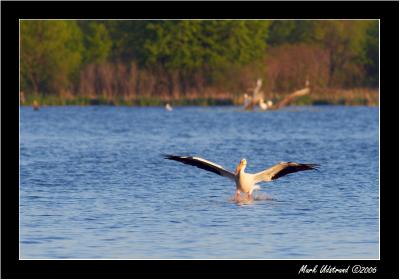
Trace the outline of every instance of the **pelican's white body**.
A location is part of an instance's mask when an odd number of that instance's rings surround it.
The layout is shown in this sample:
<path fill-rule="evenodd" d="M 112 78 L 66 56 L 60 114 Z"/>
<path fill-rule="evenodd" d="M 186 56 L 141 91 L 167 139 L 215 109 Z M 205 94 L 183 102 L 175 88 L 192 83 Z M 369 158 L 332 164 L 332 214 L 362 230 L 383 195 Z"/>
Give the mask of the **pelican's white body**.
<path fill-rule="evenodd" d="M 244 172 L 244 168 L 242 168 L 236 175 L 235 177 L 236 189 L 242 192 L 247 193 L 251 195 L 254 190 L 255 183 L 254 176 L 255 175 Z"/>
<path fill-rule="evenodd" d="M 174 109 L 172 107 L 168 102 L 165 107 L 165 108 L 167 111 L 171 111 Z"/>
<path fill-rule="evenodd" d="M 251 199 L 252 194 L 255 190 L 259 190 L 261 188 L 255 184 L 261 181 L 256 178 L 257 174 L 254 174 L 246 173 L 245 170 L 247 163 L 246 159 L 242 159 L 240 163 L 237 167 L 234 179 L 236 184 L 236 200 L 240 201 L 240 193 L 242 192 L 247 194 L 249 199 Z"/>

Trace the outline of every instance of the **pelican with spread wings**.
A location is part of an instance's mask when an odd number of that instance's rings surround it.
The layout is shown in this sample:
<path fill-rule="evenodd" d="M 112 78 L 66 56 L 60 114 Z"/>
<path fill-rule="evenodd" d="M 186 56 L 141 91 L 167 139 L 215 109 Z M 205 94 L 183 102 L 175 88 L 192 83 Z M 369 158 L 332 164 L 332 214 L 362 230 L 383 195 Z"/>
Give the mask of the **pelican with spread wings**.
<path fill-rule="evenodd" d="M 279 178 L 288 174 L 298 172 L 298 171 L 313 170 L 320 166 L 317 164 L 307 164 L 291 162 L 281 162 L 265 170 L 254 174 L 244 172 L 247 165 L 246 159 L 242 159 L 236 168 L 235 174 L 219 165 L 199 157 L 187 156 L 165 155 L 165 159 L 177 161 L 186 164 L 191 165 L 230 179 L 236 183 L 236 192 L 235 197 L 237 201 L 240 201 L 240 192 L 247 193 L 248 199 L 251 200 L 253 191 L 258 189 L 256 184 L 260 182 L 268 182 Z"/>

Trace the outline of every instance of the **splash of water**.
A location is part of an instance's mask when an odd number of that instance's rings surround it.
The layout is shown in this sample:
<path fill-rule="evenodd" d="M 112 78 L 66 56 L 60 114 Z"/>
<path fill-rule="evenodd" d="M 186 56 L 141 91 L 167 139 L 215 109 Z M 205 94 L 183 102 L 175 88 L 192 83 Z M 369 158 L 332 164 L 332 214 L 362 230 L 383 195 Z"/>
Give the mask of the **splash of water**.
<path fill-rule="evenodd" d="M 271 200 L 275 200 L 274 198 L 270 196 L 265 193 L 260 193 L 255 195 L 254 196 L 254 200 L 257 201 Z"/>
<path fill-rule="evenodd" d="M 270 201 L 277 200 L 273 198 L 265 193 L 253 193 L 253 196 L 250 200 L 247 195 L 248 194 L 241 194 L 238 201 L 237 201 L 235 196 L 231 196 L 229 199 L 230 202 L 233 202 L 238 204 L 239 205 L 243 205 L 252 204 L 256 201 L 263 201 L 272 200 Z"/>

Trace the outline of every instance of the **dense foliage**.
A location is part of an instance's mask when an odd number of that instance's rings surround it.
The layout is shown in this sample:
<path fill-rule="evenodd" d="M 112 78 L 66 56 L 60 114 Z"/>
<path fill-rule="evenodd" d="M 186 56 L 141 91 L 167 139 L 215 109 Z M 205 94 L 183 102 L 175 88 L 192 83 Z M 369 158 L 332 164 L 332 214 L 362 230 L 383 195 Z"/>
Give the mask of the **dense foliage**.
<path fill-rule="evenodd" d="M 264 79 L 264 90 L 282 92 L 301 87 L 308 78 L 315 86 L 333 88 L 378 87 L 379 26 L 377 21 L 305 21 L 231 20 L 121 21 L 109 21 L 23 20 L 21 24 L 21 91 L 28 93 L 67 96 L 85 96 L 111 98 L 119 97 L 132 98 L 139 96 L 179 96 L 186 95 L 211 96 L 216 92 L 228 92 L 232 94 L 239 94 L 253 85 L 258 76 Z"/>

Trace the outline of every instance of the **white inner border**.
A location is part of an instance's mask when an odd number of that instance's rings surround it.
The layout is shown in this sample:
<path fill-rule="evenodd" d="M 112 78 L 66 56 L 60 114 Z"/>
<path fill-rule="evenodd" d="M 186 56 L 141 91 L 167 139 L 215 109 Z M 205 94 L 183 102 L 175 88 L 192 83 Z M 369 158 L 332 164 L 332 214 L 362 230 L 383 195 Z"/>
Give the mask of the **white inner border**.
<path fill-rule="evenodd" d="M 21 221 L 20 217 L 21 213 L 20 208 L 20 149 L 19 152 L 19 216 L 19 260 L 297 260 L 302 261 L 311 260 L 315 261 L 334 260 L 380 260 L 380 207 L 381 198 L 380 193 L 380 61 L 380 37 L 381 33 L 380 26 L 381 28 L 380 19 L 19 19 L 19 66 L 18 64 L 19 72 L 19 124 L 20 124 L 20 86 L 20 70 L 21 38 L 20 40 L 21 32 L 21 21 L 35 21 L 42 20 L 53 21 L 63 20 L 86 21 L 96 21 L 100 20 L 105 21 L 151 21 L 168 20 L 172 21 L 191 20 L 218 20 L 222 21 L 229 20 L 245 20 L 249 21 L 256 20 L 271 20 L 294 21 L 300 21 L 304 20 L 313 21 L 331 21 L 335 20 L 352 21 L 378 20 L 379 24 L 379 38 L 378 42 L 379 46 L 379 59 L 378 63 L 379 67 L 378 72 L 379 76 L 378 89 L 378 98 L 379 102 L 378 107 L 379 122 L 378 127 L 378 150 L 379 148 L 378 157 L 378 179 L 379 183 L 378 196 L 378 217 L 379 221 L 378 232 L 378 258 L 354 259 L 288 259 L 265 259 L 261 258 L 253 259 L 225 258 L 213 258 L 205 259 L 191 258 L 187 259 L 177 258 L 165 258 L 161 259 L 153 258 L 131 258 L 133 259 L 123 258 L 114 259 L 108 258 L 98 258 L 94 259 L 78 258 L 63 258 L 59 259 L 53 258 L 49 259 L 29 258 L 21 258 L 21 241 L 20 234 L 21 236 L 20 226 Z M 20 132 L 20 125 L 19 126 L 19 149 L 21 145 Z"/>

